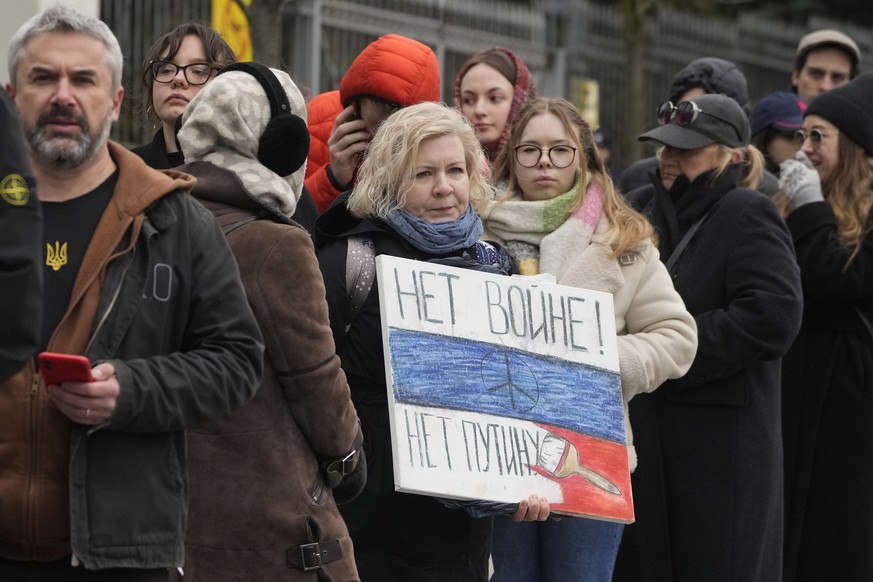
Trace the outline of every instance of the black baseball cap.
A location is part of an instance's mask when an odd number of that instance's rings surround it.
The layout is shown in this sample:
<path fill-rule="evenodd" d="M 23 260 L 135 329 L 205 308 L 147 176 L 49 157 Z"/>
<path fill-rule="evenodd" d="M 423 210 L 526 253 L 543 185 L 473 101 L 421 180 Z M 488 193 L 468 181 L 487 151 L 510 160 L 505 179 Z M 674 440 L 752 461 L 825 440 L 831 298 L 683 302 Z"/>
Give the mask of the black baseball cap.
<path fill-rule="evenodd" d="M 641 141 L 655 141 L 670 147 L 687 150 L 700 148 L 715 143 L 731 147 L 746 147 L 750 141 L 750 128 L 747 116 L 739 104 L 733 99 L 724 95 L 710 94 L 697 97 L 692 100 L 699 110 L 698 114 L 689 123 L 681 125 L 675 116 L 667 123 L 642 134 L 637 139 Z"/>

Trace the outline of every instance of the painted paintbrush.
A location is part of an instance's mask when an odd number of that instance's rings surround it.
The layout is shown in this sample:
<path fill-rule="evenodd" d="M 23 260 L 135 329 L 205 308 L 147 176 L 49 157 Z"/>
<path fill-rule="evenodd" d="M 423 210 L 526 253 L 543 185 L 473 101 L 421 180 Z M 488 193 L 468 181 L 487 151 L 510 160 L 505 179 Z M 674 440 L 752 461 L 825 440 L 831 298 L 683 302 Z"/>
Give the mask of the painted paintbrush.
<path fill-rule="evenodd" d="M 558 478 L 565 478 L 571 475 L 579 475 L 601 489 L 612 494 L 621 495 L 621 492 L 617 486 L 604 476 L 593 470 L 580 464 L 578 452 L 575 446 L 566 439 L 550 433 L 544 437 L 539 454 L 539 465 L 544 469 Z"/>

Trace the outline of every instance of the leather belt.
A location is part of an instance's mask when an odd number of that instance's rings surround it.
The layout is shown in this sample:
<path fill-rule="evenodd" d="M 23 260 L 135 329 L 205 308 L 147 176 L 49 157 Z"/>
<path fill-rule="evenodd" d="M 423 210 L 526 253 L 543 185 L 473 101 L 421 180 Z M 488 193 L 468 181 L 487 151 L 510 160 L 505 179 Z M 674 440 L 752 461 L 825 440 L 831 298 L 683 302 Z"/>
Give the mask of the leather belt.
<path fill-rule="evenodd" d="M 316 542 L 304 544 L 297 547 L 286 550 L 286 563 L 290 569 L 292 567 L 305 571 L 310 571 L 320 569 L 325 564 L 341 559 L 343 554 L 339 539 L 327 542 Z"/>

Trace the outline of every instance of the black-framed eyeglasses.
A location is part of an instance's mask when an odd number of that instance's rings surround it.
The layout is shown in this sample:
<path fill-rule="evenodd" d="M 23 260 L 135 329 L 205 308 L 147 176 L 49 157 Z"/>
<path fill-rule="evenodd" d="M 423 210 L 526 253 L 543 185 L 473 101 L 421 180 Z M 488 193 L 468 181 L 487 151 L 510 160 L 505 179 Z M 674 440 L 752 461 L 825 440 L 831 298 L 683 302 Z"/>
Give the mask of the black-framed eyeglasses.
<path fill-rule="evenodd" d="M 829 137 L 829 135 L 816 128 L 807 132 L 802 129 L 798 129 L 794 134 L 794 143 L 797 148 L 802 148 L 807 139 L 809 139 L 813 146 L 816 147 L 820 146 L 825 137 Z"/>
<path fill-rule="evenodd" d="M 179 70 L 183 71 L 184 76 L 189 85 L 200 85 L 205 84 L 219 67 L 204 62 L 196 63 L 192 63 L 184 66 L 180 66 L 168 61 L 157 60 L 151 62 L 151 69 L 153 78 L 156 82 L 163 83 L 171 83 L 176 76 Z"/>
<path fill-rule="evenodd" d="M 560 169 L 568 167 L 573 163 L 576 154 L 577 148 L 566 145 L 559 145 L 548 149 L 544 149 L 531 145 L 521 145 L 514 148 L 516 159 L 520 165 L 526 168 L 531 168 L 536 166 L 539 162 L 542 156 L 543 152 L 547 153 L 548 158 L 553 166 Z"/>

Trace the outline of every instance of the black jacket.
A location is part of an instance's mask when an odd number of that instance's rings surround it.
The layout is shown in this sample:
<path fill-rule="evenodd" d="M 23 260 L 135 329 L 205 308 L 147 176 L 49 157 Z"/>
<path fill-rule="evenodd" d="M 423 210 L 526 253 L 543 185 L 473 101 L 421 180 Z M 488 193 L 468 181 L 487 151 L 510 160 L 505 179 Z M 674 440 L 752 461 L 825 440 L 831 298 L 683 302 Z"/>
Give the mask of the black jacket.
<path fill-rule="evenodd" d="M 783 361 L 783 420 L 786 485 L 786 526 L 785 581 L 842 580 L 873 580 L 873 561 L 870 550 L 873 539 L 873 495 L 869 494 L 873 477 L 873 331 L 863 321 L 873 322 L 873 236 L 869 229 L 854 260 L 845 268 L 851 251 L 835 240 L 836 220 L 832 207 L 824 201 L 801 206 L 787 217 L 801 270 L 805 304 L 802 327 L 796 342 Z"/>
<path fill-rule="evenodd" d="M 340 201 L 332 205 L 318 220 L 316 238 L 317 254 L 324 278 L 331 326 L 337 347 L 364 433 L 364 444 L 368 465 L 368 481 L 364 491 L 357 499 L 340 507 L 355 545 L 356 560 L 362 580 L 436 582 L 485 582 L 488 578 L 487 568 L 491 542 L 491 517 L 475 519 L 462 510 L 446 508 L 432 497 L 395 492 L 394 485 L 386 383 L 377 279 L 347 334 L 345 328 L 349 296 L 346 287 L 347 237 L 366 234 L 374 240 L 375 253 L 422 260 L 434 258 L 412 247 L 387 226 L 372 220 L 358 220 L 351 216 Z"/>
<path fill-rule="evenodd" d="M 52 351 L 85 354 L 92 363 L 111 361 L 121 389 L 112 416 L 98 428 L 71 422 L 49 403 L 43 383 L 30 363 L 0 386 L 0 467 L 4 468 L 0 482 L 0 556 L 14 560 L 59 559 L 73 552 L 89 570 L 119 567 L 156 568 L 181 566 L 188 499 L 185 428 L 224 415 L 253 397 L 263 368 L 263 340 L 246 299 L 234 259 L 212 215 L 187 192 L 195 180 L 178 172 L 157 173 L 120 145 L 109 141 L 108 148 L 119 175 L 114 193 L 90 242 L 78 274 L 69 309 L 55 329 L 48 347 Z"/>
<path fill-rule="evenodd" d="M 647 185 L 651 184 L 651 175 L 658 170 L 658 161 L 656 157 L 649 157 L 635 162 L 625 169 L 622 173 L 619 179 L 618 184 L 620 191 L 627 193 Z M 778 182 L 778 178 L 770 172 L 765 170 L 761 178 L 761 182 L 756 189 L 771 198 L 779 189 Z"/>
<path fill-rule="evenodd" d="M 0 135 L 4 136 L 0 151 L 0 328 L 0 381 L 5 380 L 33 356 L 38 348 L 42 313 L 42 220 L 33 176 L 28 158 L 28 152 L 18 116 L 8 95 L 0 90 Z"/>
<path fill-rule="evenodd" d="M 632 478 L 637 523 L 626 528 L 616 568 L 615 581 L 659 581 L 686 580 L 772 582 L 781 578 L 782 452 L 780 429 L 780 360 L 797 334 L 802 306 L 799 274 L 789 233 L 774 204 L 759 192 L 737 187 L 741 168 L 733 166 L 713 182 L 712 174 L 704 174 L 691 183 L 680 177 L 669 192 L 657 181 L 628 195 L 650 217 L 657 231 L 662 259 L 666 262 L 692 224 L 711 211 L 671 270 L 676 287 L 698 325 L 699 345 L 695 362 L 683 378 L 665 382 L 655 393 L 640 395 L 629 403 L 640 462 Z"/>

